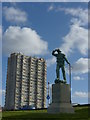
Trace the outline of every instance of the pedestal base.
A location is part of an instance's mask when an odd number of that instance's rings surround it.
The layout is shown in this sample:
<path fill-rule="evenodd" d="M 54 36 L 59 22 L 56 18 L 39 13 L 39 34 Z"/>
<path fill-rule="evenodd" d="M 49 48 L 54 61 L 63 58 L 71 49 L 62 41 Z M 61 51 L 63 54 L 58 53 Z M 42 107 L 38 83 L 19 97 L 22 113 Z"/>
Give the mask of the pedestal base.
<path fill-rule="evenodd" d="M 70 85 L 63 83 L 55 83 L 57 84 L 53 84 L 52 87 L 52 104 L 48 107 L 47 112 L 50 113 L 54 113 L 52 114 L 57 113 L 74 113 L 74 110 L 71 103 L 70 104 L 71 100 L 71 99 L 70 95 L 71 97 Z"/>
<path fill-rule="evenodd" d="M 52 103 L 49 107 L 47 111 L 49 113 L 55 114 L 58 113 L 74 113 L 74 110 L 71 104 L 69 103 Z"/>

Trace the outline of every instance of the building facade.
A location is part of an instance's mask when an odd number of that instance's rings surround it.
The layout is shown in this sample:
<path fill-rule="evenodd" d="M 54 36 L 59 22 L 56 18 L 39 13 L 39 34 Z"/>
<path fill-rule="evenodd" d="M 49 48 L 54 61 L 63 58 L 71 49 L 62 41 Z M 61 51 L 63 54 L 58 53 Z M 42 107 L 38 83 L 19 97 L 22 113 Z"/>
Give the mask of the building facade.
<path fill-rule="evenodd" d="M 6 88 L 5 106 L 6 109 L 8 110 L 15 109 L 19 109 L 24 107 L 25 106 L 32 106 L 36 108 L 45 108 L 46 106 L 46 63 L 44 59 L 42 58 L 38 58 L 26 56 L 20 53 L 12 53 L 8 59 L 7 75 Z"/>

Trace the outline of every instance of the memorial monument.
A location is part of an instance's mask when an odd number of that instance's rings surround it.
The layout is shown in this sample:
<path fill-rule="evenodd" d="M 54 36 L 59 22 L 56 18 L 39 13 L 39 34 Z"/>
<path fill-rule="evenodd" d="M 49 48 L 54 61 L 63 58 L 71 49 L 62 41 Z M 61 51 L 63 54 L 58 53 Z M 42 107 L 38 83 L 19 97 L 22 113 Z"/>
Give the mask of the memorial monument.
<path fill-rule="evenodd" d="M 47 112 L 50 113 L 54 113 L 52 114 L 57 113 L 74 113 L 74 110 L 71 103 L 71 91 L 70 84 L 67 84 L 65 70 L 65 60 L 69 65 L 70 68 L 70 63 L 68 61 L 66 57 L 59 49 L 55 49 L 54 51 L 53 49 L 52 55 L 56 57 L 57 61 L 56 71 L 56 75 L 55 84 L 52 85 L 52 102 L 50 106 L 48 107 Z M 63 80 L 60 80 L 60 68 L 61 68 L 63 76 Z"/>

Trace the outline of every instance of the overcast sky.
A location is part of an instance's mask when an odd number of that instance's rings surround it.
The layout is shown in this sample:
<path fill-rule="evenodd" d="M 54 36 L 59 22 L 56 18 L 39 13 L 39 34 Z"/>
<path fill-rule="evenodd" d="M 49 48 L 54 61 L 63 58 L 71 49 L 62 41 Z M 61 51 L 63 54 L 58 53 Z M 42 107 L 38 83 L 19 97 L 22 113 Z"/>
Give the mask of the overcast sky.
<path fill-rule="evenodd" d="M 55 2 L 49 3 L 22 3 L 24 2 L 18 3 L 13 2 L 15 3 L 10 2 L 12 3 L 3 3 L 2 21 L 4 22 L 2 23 L 3 29 L 3 36 L 2 40 L 3 44 L 3 56 L 2 54 L 3 62 L 2 66 L 3 68 L 3 75 L 2 73 L 3 78 L 2 80 L 3 84 L 2 89 L 3 87 L 3 91 L 1 91 L 0 90 L 0 94 L 3 92 L 3 99 L 4 100 L 6 84 L 6 77 L 7 63 L 7 59 L 11 52 L 21 52 L 25 54 L 25 55 L 41 57 L 45 58 L 47 62 L 47 83 L 49 80 L 50 84 L 54 83 L 54 81 L 56 77 L 55 71 L 56 67 L 56 60 L 51 54 L 52 50 L 56 48 L 60 48 L 61 49 L 63 53 L 65 53 L 72 66 L 72 102 L 75 103 L 87 103 L 88 101 L 88 4 L 86 3 L 73 3 L 67 2 L 53 3 Z M 69 83 L 68 69 L 68 65 L 66 63 L 67 73 L 67 82 Z M 0 28 L 0 35 L 1 33 L 1 26 Z M 61 74 L 61 78 L 62 80 L 62 76 Z M 4 105 L 4 101 L 3 101 L 3 105 Z"/>

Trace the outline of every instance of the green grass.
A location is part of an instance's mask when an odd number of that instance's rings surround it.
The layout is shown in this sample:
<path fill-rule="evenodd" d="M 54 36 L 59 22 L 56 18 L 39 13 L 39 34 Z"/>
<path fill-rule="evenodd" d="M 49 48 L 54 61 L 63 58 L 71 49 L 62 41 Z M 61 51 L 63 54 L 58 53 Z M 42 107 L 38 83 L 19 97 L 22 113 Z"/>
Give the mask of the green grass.
<path fill-rule="evenodd" d="M 87 106 L 85 107 L 75 107 L 74 110 L 75 108 L 75 113 L 73 114 L 49 114 L 48 115 L 47 110 L 37 110 L 23 111 L 4 111 L 2 114 L 3 117 L 2 120 L 54 120 L 52 119 L 57 120 L 90 120 L 88 112 L 88 107 Z"/>

